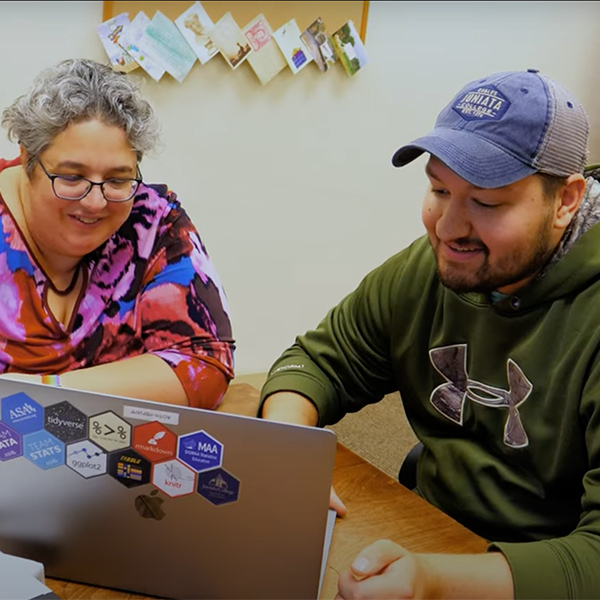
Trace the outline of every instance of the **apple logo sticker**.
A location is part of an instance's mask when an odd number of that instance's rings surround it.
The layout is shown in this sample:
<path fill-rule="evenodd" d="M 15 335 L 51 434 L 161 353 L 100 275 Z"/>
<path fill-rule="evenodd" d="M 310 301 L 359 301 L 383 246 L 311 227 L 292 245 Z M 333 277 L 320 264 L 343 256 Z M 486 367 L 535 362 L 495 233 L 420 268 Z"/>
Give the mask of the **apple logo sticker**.
<path fill-rule="evenodd" d="M 135 507 L 136 509 L 142 517 L 160 520 L 164 518 L 166 514 L 162 507 L 164 500 L 156 495 L 159 491 L 155 489 L 149 495 L 143 494 L 140 495 L 135 498 Z"/>

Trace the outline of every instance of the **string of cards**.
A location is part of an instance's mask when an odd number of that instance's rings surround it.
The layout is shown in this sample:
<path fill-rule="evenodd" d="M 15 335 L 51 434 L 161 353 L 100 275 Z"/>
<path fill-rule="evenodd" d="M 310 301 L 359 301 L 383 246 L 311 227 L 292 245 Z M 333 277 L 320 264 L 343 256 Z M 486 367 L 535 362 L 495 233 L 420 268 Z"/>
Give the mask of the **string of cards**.
<path fill-rule="evenodd" d="M 312 61 L 325 73 L 336 63 L 340 63 L 350 77 L 369 62 L 366 51 L 353 22 L 349 21 L 332 34 L 328 33 L 321 18 L 317 18 L 305 31 L 301 32 L 295 20 L 291 19 L 274 32 L 266 19 L 261 13 L 243 28 L 239 28 L 230 11 L 214 23 L 198 0 L 173 21 L 158 10 L 151 20 L 142 10 L 130 21 L 128 13 L 122 13 L 100 24 L 96 29 L 113 68 L 127 73 L 140 67 L 157 82 L 167 73 L 181 83 L 198 60 L 204 64 L 220 53 L 231 68 L 236 69 L 246 60 L 264 86 L 287 66 L 295 75 Z"/>

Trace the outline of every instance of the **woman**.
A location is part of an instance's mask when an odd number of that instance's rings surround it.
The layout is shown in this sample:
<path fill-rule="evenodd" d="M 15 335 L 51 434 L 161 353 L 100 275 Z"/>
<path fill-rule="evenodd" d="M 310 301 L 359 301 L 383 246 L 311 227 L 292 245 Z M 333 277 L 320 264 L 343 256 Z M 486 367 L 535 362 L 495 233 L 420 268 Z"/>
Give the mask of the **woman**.
<path fill-rule="evenodd" d="M 115 72 L 109 67 L 89 60 L 67 60 L 39 74 L 29 92 L 3 111 L 2 124 L 21 150 L 16 160 L 0 160 L 0 374 L 7 376 L 49 382 L 73 388 L 206 408 L 217 407 L 233 375 L 233 342 L 225 294 L 197 232 L 174 193 L 165 186 L 143 183 L 139 166 L 142 156 L 158 144 L 158 127 L 152 110 L 128 75 Z"/>

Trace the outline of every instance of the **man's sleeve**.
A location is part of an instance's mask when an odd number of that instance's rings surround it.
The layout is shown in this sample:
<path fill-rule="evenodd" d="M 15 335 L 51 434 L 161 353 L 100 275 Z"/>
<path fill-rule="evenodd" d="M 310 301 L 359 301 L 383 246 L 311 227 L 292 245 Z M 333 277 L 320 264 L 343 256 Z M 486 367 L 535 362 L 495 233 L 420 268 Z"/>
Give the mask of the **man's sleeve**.
<path fill-rule="evenodd" d="M 262 390 L 259 413 L 267 396 L 280 391 L 293 391 L 303 395 L 314 403 L 319 413 L 319 426 L 335 423 L 348 412 L 355 412 L 367 404 L 377 402 L 386 394 L 397 388 L 392 370 L 390 345 L 393 309 L 401 275 L 409 250 L 405 250 L 391 258 L 364 278 L 358 287 L 329 312 L 317 328 L 297 337 L 294 344 L 284 352 L 271 368 L 268 378 Z"/>

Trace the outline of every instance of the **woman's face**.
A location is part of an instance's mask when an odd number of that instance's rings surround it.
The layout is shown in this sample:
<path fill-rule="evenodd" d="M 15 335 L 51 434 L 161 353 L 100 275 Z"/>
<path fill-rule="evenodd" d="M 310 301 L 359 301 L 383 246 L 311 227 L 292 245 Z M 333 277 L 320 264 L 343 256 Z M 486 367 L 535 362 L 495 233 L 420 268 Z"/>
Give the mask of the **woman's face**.
<path fill-rule="evenodd" d="M 88 195 L 78 201 L 60 199 L 54 194 L 51 181 L 38 163 L 29 179 L 27 192 L 23 200 L 23 208 L 29 232 L 40 250 L 49 259 L 80 259 L 104 243 L 127 219 L 131 211 L 133 200 L 120 203 L 109 202 L 105 199 L 99 186 L 93 186 Z M 129 145 L 124 131 L 116 126 L 107 125 L 97 120 L 91 120 L 71 125 L 57 136 L 52 143 L 40 156 L 40 161 L 50 175 L 80 176 L 98 182 L 113 178 L 135 178 L 137 171 L 137 156 Z M 23 165 L 27 155 L 22 151 Z"/>

